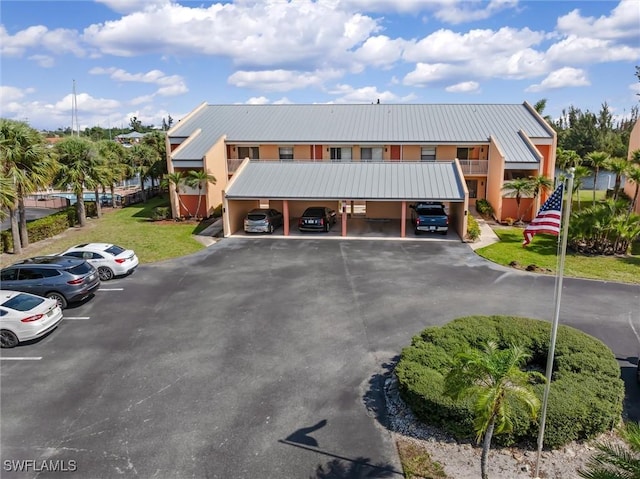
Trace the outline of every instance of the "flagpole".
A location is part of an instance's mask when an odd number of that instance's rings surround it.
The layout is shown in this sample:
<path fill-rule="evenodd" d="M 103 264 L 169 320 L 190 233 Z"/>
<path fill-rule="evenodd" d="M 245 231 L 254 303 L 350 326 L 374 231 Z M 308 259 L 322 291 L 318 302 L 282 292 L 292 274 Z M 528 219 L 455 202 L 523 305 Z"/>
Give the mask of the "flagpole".
<path fill-rule="evenodd" d="M 571 209 L 572 194 L 575 168 L 570 168 L 569 170 L 567 191 L 564 197 L 566 202 L 566 206 L 563 212 L 563 231 L 561 241 L 561 251 L 558 269 L 558 277 L 556 282 L 555 301 L 555 308 L 546 367 L 546 382 L 544 390 L 541 417 L 540 426 L 537 444 L 538 445 L 534 478 L 539 479 L 539 466 L 543 445 L 547 408 L 553 370 L 554 356 L 559 318 L 565 259 L 567 245 L 569 224 Z"/>

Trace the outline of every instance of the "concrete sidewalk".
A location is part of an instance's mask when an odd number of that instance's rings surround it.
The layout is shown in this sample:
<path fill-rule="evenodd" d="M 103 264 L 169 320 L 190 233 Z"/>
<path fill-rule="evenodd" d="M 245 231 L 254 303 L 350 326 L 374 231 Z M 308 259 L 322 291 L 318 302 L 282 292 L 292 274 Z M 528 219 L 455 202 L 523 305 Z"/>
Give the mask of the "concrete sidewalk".
<path fill-rule="evenodd" d="M 476 250 L 483 247 L 493 244 L 500 241 L 499 237 L 495 233 L 493 229 L 489 223 L 483 218 L 473 213 L 473 217 L 477 220 L 479 227 L 480 225 L 481 234 L 478 240 L 472 243 L 468 243 L 472 250 Z"/>

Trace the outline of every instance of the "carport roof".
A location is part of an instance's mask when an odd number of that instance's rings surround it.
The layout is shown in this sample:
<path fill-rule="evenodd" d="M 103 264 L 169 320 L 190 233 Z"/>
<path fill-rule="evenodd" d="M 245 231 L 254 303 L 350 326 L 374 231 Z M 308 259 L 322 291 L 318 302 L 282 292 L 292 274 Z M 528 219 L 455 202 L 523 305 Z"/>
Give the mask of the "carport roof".
<path fill-rule="evenodd" d="M 453 202 L 462 202 L 465 197 L 463 183 L 454 162 L 416 163 L 375 162 L 369 163 L 257 162 L 251 161 L 236 174 L 226 193 L 227 199 L 288 199 L 331 200 L 433 200 Z"/>

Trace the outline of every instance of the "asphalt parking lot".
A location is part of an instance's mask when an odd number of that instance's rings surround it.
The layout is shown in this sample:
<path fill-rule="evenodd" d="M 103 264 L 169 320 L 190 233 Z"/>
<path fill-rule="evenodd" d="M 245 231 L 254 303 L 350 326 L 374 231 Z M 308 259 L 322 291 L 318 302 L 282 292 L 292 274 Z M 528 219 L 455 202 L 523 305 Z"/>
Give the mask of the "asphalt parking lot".
<path fill-rule="evenodd" d="M 312 237 L 304 240 L 248 238 L 228 238 L 192 256 L 140 267 L 133 275 L 105 283 L 93 299 L 66 311 L 66 319 L 57 330 L 40 341 L 1 352 L 1 433 L 2 477 L 176 477 L 245 478 L 402 477 L 394 445 L 384 423 L 380 386 L 388 364 L 420 329 L 469 314 L 509 314 L 549 319 L 553 316 L 553 278 L 497 267 L 477 257 L 466 244 L 449 241 L 327 241 Z M 560 320 L 603 339 L 619 357 L 628 390 L 626 414 L 640 420 L 640 391 L 632 376 L 640 348 L 640 286 L 565 279 Z M 57 466 L 74 465 L 74 471 L 16 473 L 6 469 L 7 461 L 57 461 Z"/>

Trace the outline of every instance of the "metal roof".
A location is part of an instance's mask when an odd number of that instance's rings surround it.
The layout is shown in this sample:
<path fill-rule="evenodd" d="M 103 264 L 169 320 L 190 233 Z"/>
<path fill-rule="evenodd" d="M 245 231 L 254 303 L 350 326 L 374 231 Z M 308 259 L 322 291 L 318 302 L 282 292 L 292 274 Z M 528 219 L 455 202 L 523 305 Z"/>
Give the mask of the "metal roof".
<path fill-rule="evenodd" d="M 380 162 L 364 163 L 360 162 L 344 163 L 315 162 L 258 162 L 252 161 L 236 174 L 226 193 L 228 199 L 291 199 L 346 200 L 423 200 L 464 201 L 463 181 L 458 175 L 458 171 L 453 162 Z"/>
<path fill-rule="evenodd" d="M 508 161 L 539 161 L 519 133 L 520 129 L 530 138 L 553 139 L 552 131 L 524 104 L 333 104 L 302 105 L 290 104 L 286 105 L 205 105 L 174 127 L 170 133 L 171 137 L 189 137 L 198 129 L 202 130 L 198 136 L 173 153 L 175 159 L 201 159 L 214 143 L 225 134 L 227 143 L 324 144 L 440 144 L 487 143 L 492 136 L 499 144 Z"/>

